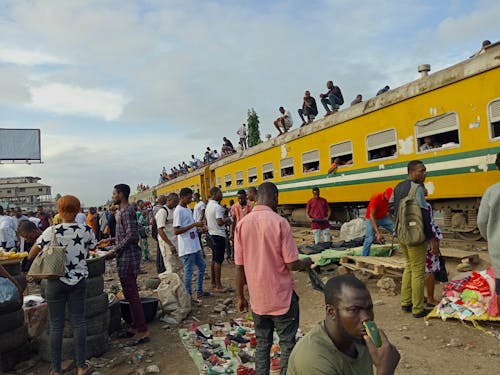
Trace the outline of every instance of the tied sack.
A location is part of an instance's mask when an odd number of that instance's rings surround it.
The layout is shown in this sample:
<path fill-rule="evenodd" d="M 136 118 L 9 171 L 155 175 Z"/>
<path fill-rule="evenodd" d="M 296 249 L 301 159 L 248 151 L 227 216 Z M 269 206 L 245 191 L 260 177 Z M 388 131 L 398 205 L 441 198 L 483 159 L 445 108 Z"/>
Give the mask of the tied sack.
<path fill-rule="evenodd" d="M 175 273 L 167 273 L 165 272 L 158 275 L 160 279 L 160 283 L 156 291 L 162 307 L 163 311 L 167 313 L 169 317 L 173 318 L 178 323 L 185 319 L 191 310 L 191 298 L 184 285 L 180 277 Z"/>
<path fill-rule="evenodd" d="M 415 197 L 418 185 L 412 184 L 408 195 L 400 201 L 397 214 L 396 227 L 396 234 L 400 243 L 407 246 L 414 246 L 423 243 L 426 239 L 421 209 Z"/>
<path fill-rule="evenodd" d="M 62 246 L 57 243 L 56 236 L 55 226 L 52 224 L 52 237 L 51 242 L 43 247 L 33 261 L 28 273 L 28 275 L 36 279 L 56 279 L 65 276 L 66 250 L 65 246 Z"/>

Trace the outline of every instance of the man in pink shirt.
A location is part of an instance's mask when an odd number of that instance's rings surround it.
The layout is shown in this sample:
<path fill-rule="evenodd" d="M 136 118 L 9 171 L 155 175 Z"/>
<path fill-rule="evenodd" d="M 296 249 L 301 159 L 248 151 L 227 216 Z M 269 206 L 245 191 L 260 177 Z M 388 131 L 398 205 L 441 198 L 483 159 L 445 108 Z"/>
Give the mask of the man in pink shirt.
<path fill-rule="evenodd" d="M 235 250 L 236 280 L 238 300 L 238 308 L 241 313 L 249 307 L 244 295 L 244 285 L 247 284 L 257 341 L 256 356 L 256 371 L 258 375 L 269 375 L 270 367 L 270 349 L 273 343 L 273 332 L 275 328 L 280 339 L 281 355 L 281 375 L 286 374 L 289 356 L 295 344 L 295 337 L 299 324 L 299 310 L 298 297 L 294 290 L 294 282 L 290 271 L 309 269 L 312 263 L 310 257 L 299 261 L 297 248 L 288 221 L 276 213 L 278 201 L 278 189 L 273 183 L 265 182 L 258 187 L 258 203 L 252 210 L 252 214 L 244 216 L 235 228 Z"/>

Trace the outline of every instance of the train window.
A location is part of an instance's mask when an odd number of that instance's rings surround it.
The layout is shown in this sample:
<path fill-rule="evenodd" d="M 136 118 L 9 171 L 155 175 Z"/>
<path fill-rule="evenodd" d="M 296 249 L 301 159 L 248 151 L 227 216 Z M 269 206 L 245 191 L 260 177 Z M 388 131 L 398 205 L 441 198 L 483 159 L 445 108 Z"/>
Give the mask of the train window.
<path fill-rule="evenodd" d="M 281 177 L 289 177 L 294 175 L 294 165 L 293 158 L 288 158 L 280 160 Z"/>
<path fill-rule="evenodd" d="M 273 179 L 274 177 L 274 170 L 273 163 L 271 162 L 269 163 L 267 163 L 262 166 L 263 176 L 263 181 Z"/>
<path fill-rule="evenodd" d="M 383 131 L 371 134 L 366 137 L 366 142 L 368 157 L 368 161 L 392 158 L 396 156 L 397 150 L 397 144 L 396 129 L 388 129 Z"/>
<path fill-rule="evenodd" d="M 248 183 L 250 184 L 254 183 L 257 179 L 257 168 L 255 167 L 248 169 Z"/>
<path fill-rule="evenodd" d="M 457 113 L 448 113 L 418 121 L 415 126 L 417 144 L 419 152 L 426 152 L 435 149 L 457 146 L 460 144 L 459 137 L 459 125 Z"/>
<path fill-rule="evenodd" d="M 221 177 L 217 177 L 217 186 L 220 188 L 222 188 L 222 179 Z"/>
<path fill-rule="evenodd" d="M 319 171 L 319 150 L 314 150 L 302 154 L 302 159 L 303 173 L 309 173 L 317 171 Z"/>
<path fill-rule="evenodd" d="M 496 138 L 500 137 L 500 99 L 497 99 L 493 101 L 488 105 L 489 123 L 490 121 L 491 136 L 492 138 Z"/>
<path fill-rule="evenodd" d="M 236 185 L 239 186 L 243 185 L 244 181 L 244 176 L 243 171 L 237 171 L 235 175 Z"/>
<path fill-rule="evenodd" d="M 347 141 L 339 143 L 330 146 L 330 164 L 335 163 L 339 168 L 348 165 L 353 164 L 353 148 L 352 141 Z"/>
<path fill-rule="evenodd" d="M 232 185 L 232 179 L 231 174 L 226 174 L 228 175 L 225 175 L 224 179 L 225 183 L 225 187 L 231 187 Z"/>

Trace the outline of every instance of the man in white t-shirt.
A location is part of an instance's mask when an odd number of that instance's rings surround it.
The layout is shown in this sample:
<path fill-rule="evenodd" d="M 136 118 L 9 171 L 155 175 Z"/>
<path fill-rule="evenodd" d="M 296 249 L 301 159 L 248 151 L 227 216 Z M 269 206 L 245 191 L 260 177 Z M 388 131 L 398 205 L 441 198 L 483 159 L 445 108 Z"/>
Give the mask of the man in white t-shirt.
<path fill-rule="evenodd" d="M 247 133 L 246 124 L 242 124 L 242 126 L 238 129 L 237 134 L 239 137 L 239 143 L 241 146 L 243 150 L 247 149 Z"/>
<path fill-rule="evenodd" d="M 193 195 L 193 199 L 195 203 L 195 205 L 193 209 L 193 216 L 195 221 L 197 222 L 201 222 L 205 223 L 206 222 L 205 217 L 205 212 L 206 206 L 201 197 L 199 193 L 194 193 Z M 202 231 L 198 230 L 198 235 L 202 249 L 203 255 L 205 255 L 203 251 L 203 246 L 201 240 L 201 232 Z"/>
<path fill-rule="evenodd" d="M 178 253 L 184 267 L 184 283 L 186 289 L 192 297 L 193 301 L 198 301 L 198 298 L 211 295 L 203 291 L 203 286 L 204 274 L 206 266 L 202 253 L 197 233 L 197 228 L 201 228 L 205 225 L 200 221 L 195 222 L 192 212 L 188 205 L 192 200 L 193 191 L 189 188 L 182 188 L 179 195 L 180 199 L 179 204 L 174 211 L 173 220 L 174 231 L 178 238 Z M 193 269 L 195 265 L 198 269 L 197 288 L 197 293 L 195 298 L 193 298 L 191 284 L 192 286 Z"/>
<path fill-rule="evenodd" d="M 211 272 L 211 278 L 212 288 L 217 292 L 225 292 L 228 290 L 221 285 L 221 271 L 226 245 L 226 225 L 231 224 L 231 219 L 225 215 L 225 209 L 219 204 L 223 197 L 221 189 L 217 187 L 213 187 L 210 191 L 210 198 L 207 205 L 205 213 L 207 221 L 208 231 L 213 241 Z"/>
<path fill-rule="evenodd" d="M 16 236 L 16 221 L 10 216 L 4 210 L 2 206 L 0 206 L 0 246 L 7 250 L 9 250 L 15 246 Z"/>
<path fill-rule="evenodd" d="M 173 227 L 174 211 L 179 202 L 179 196 L 175 193 L 170 193 L 168 196 L 162 195 L 158 198 L 158 204 L 162 206 L 155 215 L 155 219 L 158 233 L 157 239 L 160 247 L 160 251 L 162 255 L 166 272 L 169 273 L 173 273 L 177 271 L 176 261 L 178 244 L 176 235 Z"/>
<path fill-rule="evenodd" d="M 279 135 L 283 135 L 281 134 L 288 132 L 288 130 L 292 127 L 293 123 L 293 122 L 290 111 L 284 109 L 284 107 L 279 107 L 279 112 L 282 114 L 274 121 L 274 125 L 279 132 Z"/>

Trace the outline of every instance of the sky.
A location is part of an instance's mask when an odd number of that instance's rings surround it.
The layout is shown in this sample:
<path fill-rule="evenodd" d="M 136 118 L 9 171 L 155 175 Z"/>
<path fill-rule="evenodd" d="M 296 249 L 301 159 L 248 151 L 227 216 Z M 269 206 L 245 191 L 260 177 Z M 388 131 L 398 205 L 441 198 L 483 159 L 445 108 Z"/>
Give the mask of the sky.
<path fill-rule="evenodd" d="M 127 183 L 134 189 L 138 183 L 156 185 L 163 165 L 169 168 L 195 155 L 201 158 L 207 146 L 220 149 L 224 135 L 237 144 L 236 129 L 246 121 L 248 108 L 254 108 L 259 115 L 261 135 L 277 133 L 272 125 L 280 105 L 291 111 L 296 126 L 301 123 L 296 111 L 301 105 L 304 91 L 309 90 L 319 100 L 319 93 L 326 92 L 326 81 L 333 80 L 342 90 L 347 104 L 360 92 L 367 99 L 387 84 L 394 88 L 416 79 L 418 64 L 428 63 L 437 71 L 467 58 L 479 49 L 484 39 L 499 41 L 500 2 L 496 0 L 385 0 L 371 1 L 327 0 L 240 1 L 232 0 L 115 0 L 0 0 L 0 128 L 41 128 L 42 164 L 0 164 L 0 176 L 40 176 L 41 182 L 52 186 L 52 194 L 75 194 L 87 206 L 100 204 L 108 200 L 116 183 Z"/>

